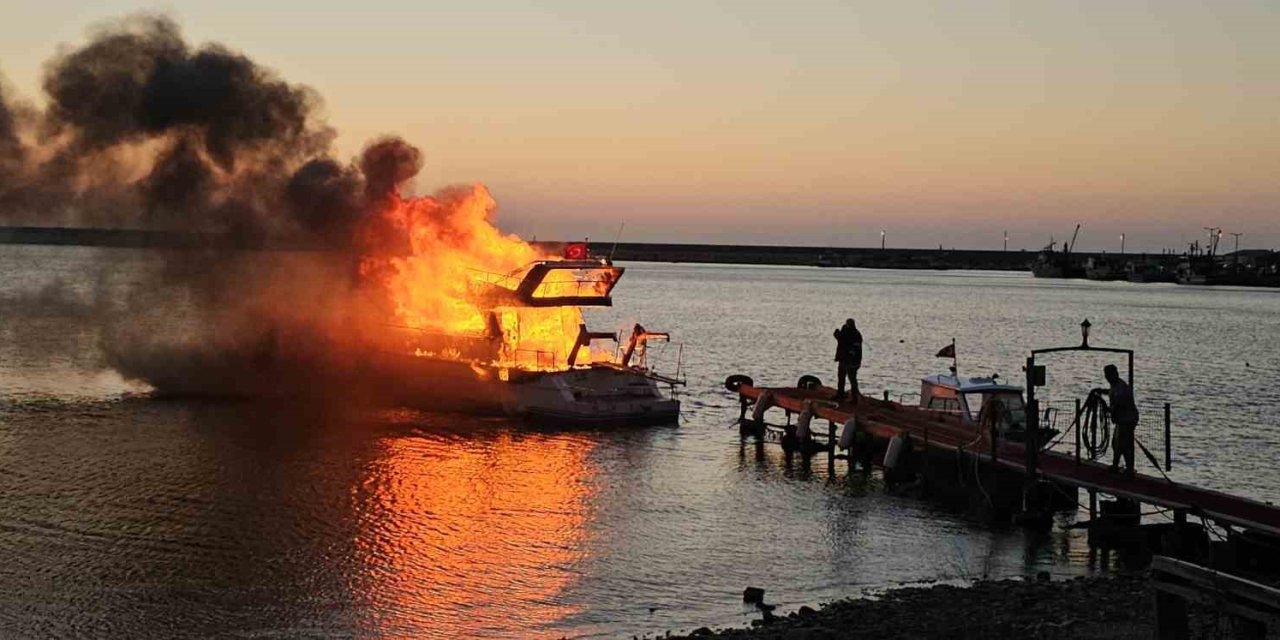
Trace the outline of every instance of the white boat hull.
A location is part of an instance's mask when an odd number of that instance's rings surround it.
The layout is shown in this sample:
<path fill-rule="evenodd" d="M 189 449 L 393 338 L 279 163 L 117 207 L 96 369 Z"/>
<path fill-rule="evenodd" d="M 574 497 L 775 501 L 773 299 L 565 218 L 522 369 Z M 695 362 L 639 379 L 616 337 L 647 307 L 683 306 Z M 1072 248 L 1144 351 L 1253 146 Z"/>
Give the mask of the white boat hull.
<path fill-rule="evenodd" d="M 506 381 L 495 368 L 424 357 L 398 356 L 392 358 L 394 371 L 387 378 L 395 380 L 394 398 L 397 403 L 422 409 L 477 412 L 521 417 L 545 424 L 599 426 L 638 424 L 670 424 L 678 421 L 680 402 L 662 393 L 658 382 L 638 370 L 604 366 L 581 367 L 563 371 L 547 372 L 510 371 Z"/>

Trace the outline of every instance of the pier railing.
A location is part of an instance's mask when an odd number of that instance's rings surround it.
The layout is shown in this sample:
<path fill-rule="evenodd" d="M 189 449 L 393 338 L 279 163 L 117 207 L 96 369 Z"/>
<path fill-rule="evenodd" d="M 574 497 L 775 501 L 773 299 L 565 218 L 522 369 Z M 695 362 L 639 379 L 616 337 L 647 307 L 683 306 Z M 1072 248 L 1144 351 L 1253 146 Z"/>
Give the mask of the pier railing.
<path fill-rule="evenodd" d="M 1155 591 L 1155 637 L 1163 639 L 1180 639 L 1190 637 L 1188 618 L 1188 604 L 1197 604 L 1231 616 L 1234 620 L 1237 637 L 1267 637 L 1269 633 L 1280 629 L 1280 589 L 1275 588 L 1199 565 L 1163 556 L 1155 556 L 1151 566 L 1152 584 Z"/>

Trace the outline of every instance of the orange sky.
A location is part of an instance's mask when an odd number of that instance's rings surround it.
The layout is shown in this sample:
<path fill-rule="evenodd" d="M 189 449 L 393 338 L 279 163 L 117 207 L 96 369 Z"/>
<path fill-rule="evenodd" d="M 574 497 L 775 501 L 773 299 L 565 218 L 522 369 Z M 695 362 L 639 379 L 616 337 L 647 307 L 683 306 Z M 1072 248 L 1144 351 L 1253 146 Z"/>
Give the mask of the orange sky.
<path fill-rule="evenodd" d="M 1117 250 L 1123 232 L 1130 250 L 1170 247 L 1201 237 L 1205 224 L 1242 232 L 1241 247 L 1279 246 L 1280 84 L 1273 71 L 1280 54 L 1280 6 L 1262 2 L 896 2 L 812 1 L 793 5 L 729 2 L 638 3 L 631 6 L 586 2 L 352 3 L 334 8 L 241 2 L 142 4 L 111 1 L 80 5 L 63 1 L 0 9 L 0 70 L 23 97 L 38 98 L 40 66 L 61 43 L 76 42 L 94 21 L 142 9 L 163 9 L 180 21 L 192 41 L 218 40 L 322 94 L 343 155 L 352 155 L 373 135 L 396 132 L 423 148 L 427 165 L 417 184 L 423 191 L 450 182 L 485 182 L 500 203 L 500 225 L 528 236 L 611 238 L 624 220 L 627 240 L 872 245 L 886 229 L 889 246 L 998 248 L 1007 229 L 1011 247 L 1035 248 L 1083 223 L 1080 248 Z"/>

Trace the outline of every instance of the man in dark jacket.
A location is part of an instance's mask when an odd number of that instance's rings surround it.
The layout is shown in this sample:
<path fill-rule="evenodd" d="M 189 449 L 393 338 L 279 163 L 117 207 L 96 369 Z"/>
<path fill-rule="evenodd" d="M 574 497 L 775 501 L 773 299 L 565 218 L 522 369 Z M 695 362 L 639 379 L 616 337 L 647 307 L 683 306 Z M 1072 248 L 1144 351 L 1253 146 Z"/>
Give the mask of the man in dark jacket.
<path fill-rule="evenodd" d="M 1119 376 L 1117 368 L 1113 365 L 1107 365 L 1104 369 L 1104 376 L 1110 385 L 1109 396 L 1111 419 L 1115 427 L 1115 432 L 1112 444 L 1113 452 L 1112 471 L 1118 471 L 1122 457 L 1126 466 L 1124 473 L 1131 478 L 1134 474 L 1134 432 L 1139 419 L 1139 415 L 1131 387 Z"/>
<path fill-rule="evenodd" d="M 842 327 L 834 331 L 833 335 L 837 341 L 837 348 L 834 360 L 838 363 L 838 377 L 837 392 L 835 399 L 840 400 L 845 397 L 844 389 L 846 376 L 849 380 L 852 403 L 857 404 L 860 394 L 857 382 L 857 375 L 862 359 L 862 336 L 853 319 L 849 318 Z"/>

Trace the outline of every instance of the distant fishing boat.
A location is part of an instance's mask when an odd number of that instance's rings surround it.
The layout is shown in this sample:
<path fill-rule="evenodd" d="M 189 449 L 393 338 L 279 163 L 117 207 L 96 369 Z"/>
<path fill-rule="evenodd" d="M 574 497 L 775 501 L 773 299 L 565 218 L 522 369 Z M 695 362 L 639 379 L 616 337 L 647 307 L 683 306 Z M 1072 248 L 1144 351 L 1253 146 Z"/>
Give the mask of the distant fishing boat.
<path fill-rule="evenodd" d="M 1085 264 L 1085 277 L 1091 280 L 1104 281 L 1125 280 L 1127 275 L 1125 269 L 1116 262 L 1104 256 L 1096 256 L 1088 259 Z"/>
<path fill-rule="evenodd" d="M 1172 283 L 1177 282 L 1177 273 L 1164 264 L 1149 260 L 1145 261 L 1134 261 L 1128 264 L 1125 270 L 1126 276 L 1130 282 L 1141 283 Z"/>
<path fill-rule="evenodd" d="M 1078 278 L 1085 277 L 1085 269 L 1071 253 L 1080 228 L 1080 224 L 1077 224 L 1070 243 L 1065 243 L 1061 252 L 1055 251 L 1056 243 L 1052 241 L 1041 250 L 1030 268 L 1034 276 L 1040 278 Z"/>

